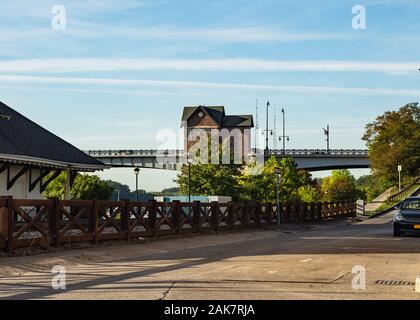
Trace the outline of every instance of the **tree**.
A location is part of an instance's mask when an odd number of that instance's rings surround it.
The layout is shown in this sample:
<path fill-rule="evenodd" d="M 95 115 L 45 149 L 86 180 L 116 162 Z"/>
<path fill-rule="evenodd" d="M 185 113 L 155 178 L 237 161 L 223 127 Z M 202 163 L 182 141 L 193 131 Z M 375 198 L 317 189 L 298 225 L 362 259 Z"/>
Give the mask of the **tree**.
<path fill-rule="evenodd" d="M 367 143 L 369 151 L 369 157 L 372 164 L 373 173 L 379 177 L 385 183 L 397 184 L 398 180 L 398 175 L 397 166 L 402 164 L 403 174 L 412 178 L 420 173 L 420 108 L 418 103 L 411 103 L 402 107 L 397 111 L 389 111 L 377 117 L 375 121 L 366 125 L 366 130 L 363 138 Z"/>
<path fill-rule="evenodd" d="M 392 185 L 388 184 L 385 184 L 382 182 L 380 180 L 377 176 L 373 175 L 366 175 L 359 177 L 356 181 L 356 187 L 360 194 L 360 198 L 368 201 L 372 201 L 374 199 Z"/>
<path fill-rule="evenodd" d="M 306 171 L 298 170 L 296 164 L 292 158 L 283 158 L 279 161 L 274 157 L 272 157 L 266 161 L 263 171 L 260 175 L 250 175 L 246 169 L 240 180 L 241 191 L 243 200 L 251 200 L 275 202 L 276 200 L 276 175 L 274 171 L 276 167 L 280 169 L 281 175 L 279 190 L 279 198 L 281 202 L 299 200 L 303 200 L 299 194 L 299 188 L 305 186 L 311 186 L 315 187 L 316 183 L 311 178 L 310 174 Z"/>
<path fill-rule="evenodd" d="M 75 200 L 90 200 L 94 199 L 103 200 L 109 200 L 112 194 L 113 190 L 106 181 L 102 180 L 96 175 L 78 174 L 75 179 L 73 185 L 71 189 L 71 198 Z M 62 199 L 64 199 L 64 186 L 66 179 L 66 173 L 63 172 L 55 179 L 49 184 L 44 193 L 44 196 L 48 198 L 55 197 Z"/>
<path fill-rule="evenodd" d="M 240 173 L 239 167 L 234 165 L 198 164 L 191 164 L 190 167 L 191 172 L 189 182 L 188 165 L 184 165 L 181 170 L 181 172 L 174 181 L 177 183 L 182 194 L 188 194 L 188 186 L 190 182 L 191 195 L 205 195 L 209 196 L 211 195 L 230 196 L 235 200 L 239 199 L 238 184 L 237 180 Z"/>
<path fill-rule="evenodd" d="M 354 200 L 357 196 L 356 186 L 354 177 L 351 175 L 349 170 L 345 169 L 341 170 L 333 170 L 332 175 L 323 179 L 322 186 L 322 191 L 324 195 L 325 200 L 330 201 L 337 201 Z"/>

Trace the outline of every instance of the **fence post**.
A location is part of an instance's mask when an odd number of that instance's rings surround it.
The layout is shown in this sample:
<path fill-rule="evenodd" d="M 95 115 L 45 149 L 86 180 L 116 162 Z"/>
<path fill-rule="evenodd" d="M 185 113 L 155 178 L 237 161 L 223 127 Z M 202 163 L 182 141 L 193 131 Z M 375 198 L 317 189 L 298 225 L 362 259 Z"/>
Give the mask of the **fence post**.
<path fill-rule="evenodd" d="M 49 233 L 52 241 L 52 245 L 57 248 L 60 244 L 60 239 L 59 218 L 60 208 L 59 199 L 57 198 L 52 198 L 50 199 L 52 203 L 52 204 L 48 211 L 48 219 Z"/>
<path fill-rule="evenodd" d="M 260 227 L 261 223 L 262 211 L 262 204 L 258 202 L 256 204 L 256 209 L 255 213 L 256 213 L 255 217 L 256 221 L 254 222 L 256 222 L 256 226 L 259 227 Z"/>
<path fill-rule="evenodd" d="M 200 232 L 201 221 L 200 216 L 200 201 L 194 201 L 192 206 L 193 214 L 193 225 L 196 229 L 196 232 Z"/>
<path fill-rule="evenodd" d="M 150 215 L 149 220 L 149 227 L 152 233 L 152 237 L 156 237 L 158 233 L 157 226 L 156 221 L 157 223 L 157 205 L 156 200 L 151 200 L 151 207 L 149 215 Z"/>
<path fill-rule="evenodd" d="M 300 202 L 297 200 L 295 200 L 294 205 L 295 221 L 297 222 L 301 222 L 301 214 L 300 216 L 301 209 Z"/>
<path fill-rule="evenodd" d="M 130 200 L 128 199 L 123 199 L 124 204 L 121 211 L 121 228 L 125 233 L 125 237 L 127 241 L 129 241 L 131 237 L 130 224 Z"/>
<path fill-rule="evenodd" d="M 271 203 L 267 203 L 266 206 L 266 220 L 268 225 L 271 225 L 272 224 L 273 210 L 273 204 Z"/>
<path fill-rule="evenodd" d="M 6 241 L 6 251 L 10 253 L 14 253 L 13 238 L 13 230 L 14 226 L 13 217 L 13 197 L 9 196 L 4 196 L 0 198 L 7 200 L 6 201 L 6 206 L 0 209 L 0 234 Z"/>
<path fill-rule="evenodd" d="M 181 211 L 181 204 L 179 200 L 174 200 L 171 202 L 175 204 L 174 208 L 173 206 L 172 217 L 172 222 L 174 226 L 175 230 L 175 234 L 180 234 L 180 229 Z"/>
<path fill-rule="evenodd" d="M 228 226 L 232 229 L 233 229 L 234 223 L 234 207 L 235 203 L 234 202 L 230 202 L 228 208 L 227 206 L 228 212 Z"/>
<path fill-rule="evenodd" d="M 305 221 L 309 220 L 308 213 L 308 208 L 309 204 L 307 203 L 301 203 L 302 211 L 301 209 L 302 214 L 302 218 L 303 222 L 307 222 Z"/>
<path fill-rule="evenodd" d="M 211 218 L 214 229 L 216 231 L 218 230 L 219 218 L 219 206 L 217 201 L 212 201 L 211 204 Z"/>
<path fill-rule="evenodd" d="M 92 241 L 95 246 L 98 242 L 98 209 L 99 211 L 97 200 L 95 199 L 96 200 L 92 200 L 92 205 L 91 210 L 89 214 L 89 232 L 91 233 L 92 237 Z"/>
<path fill-rule="evenodd" d="M 242 218 L 241 220 L 244 227 L 246 227 L 248 226 L 249 212 L 249 201 L 245 202 L 242 213 Z"/>

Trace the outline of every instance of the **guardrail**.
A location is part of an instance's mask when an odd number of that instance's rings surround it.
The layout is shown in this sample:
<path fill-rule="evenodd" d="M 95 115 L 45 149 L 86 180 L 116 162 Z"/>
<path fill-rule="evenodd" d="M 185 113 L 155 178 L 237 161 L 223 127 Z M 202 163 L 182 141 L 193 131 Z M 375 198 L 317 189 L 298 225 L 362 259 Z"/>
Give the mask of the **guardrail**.
<path fill-rule="evenodd" d="M 37 246 L 48 247 L 87 241 L 95 243 L 99 241 L 121 239 L 129 240 L 141 237 L 155 237 L 207 230 L 217 230 L 254 227 L 277 224 L 277 210 L 276 205 L 269 203 L 220 203 L 216 202 L 206 203 L 195 202 L 191 203 L 176 202 L 166 203 L 157 202 L 106 201 L 91 200 L 87 201 L 68 201 L 55 199 L 45 200 L 18 200 L 9 197 L 0 199 L 0 248 L 12 253 L 16 248 Z M 283 203 L 279 206 L 281 222 L 302 222 L 315 221 L 351 215 L 355 214 L 355 202 L 349 202 L 329 203 Z"/>

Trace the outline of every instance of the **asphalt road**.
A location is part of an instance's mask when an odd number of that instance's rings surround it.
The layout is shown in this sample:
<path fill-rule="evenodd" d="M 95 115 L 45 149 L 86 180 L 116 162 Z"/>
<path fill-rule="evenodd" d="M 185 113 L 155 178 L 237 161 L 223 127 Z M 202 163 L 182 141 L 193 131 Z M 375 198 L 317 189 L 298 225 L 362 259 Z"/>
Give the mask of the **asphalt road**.
<path fill-rule="evenodd" d="M 195 235 L 136 244 L 122 244 L 81 249 L 64 250 L 51 253 L 20 257 L 0 257 L 0 298 L 5 299 L 420 299 L 420 293 L 415 293 L 413 281 L 420 272 L 420 238 L 393 238 L 392 233 L 391 214 L 362 222 L 340 221 L 301 226 L 285 226 L 272 230 L 253 230 L 224 232 L 212 235 Z M 66 271 L 66 289 L 55 290 L 51 288 L 51 270 L 54 265 L 62 265 Z M 366 289 L 355 289 L 351 286 L 354 275 L 351 270 L 357 265 L 363 266 L 366 271 Z M 382 280 L 409 282 L 391 285 L 376 283 Z"/>

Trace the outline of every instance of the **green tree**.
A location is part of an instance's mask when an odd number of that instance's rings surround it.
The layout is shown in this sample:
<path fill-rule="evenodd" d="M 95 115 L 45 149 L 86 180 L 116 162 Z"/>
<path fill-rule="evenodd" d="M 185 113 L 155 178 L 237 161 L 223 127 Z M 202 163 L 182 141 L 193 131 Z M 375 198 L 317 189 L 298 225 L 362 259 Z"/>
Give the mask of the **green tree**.
<path fill-rule="evenodd" d="M 363 138 L 367 143 L 369 151 L 369 155 L 372 165 L 373 173 L 379 177 L 385 183 L 397 184 L 398 178 L 397 166 L 402 165 L 403 171 L 403 175 L 413 177 L 419 174 L 420 162 L 420 108 L 418 103 L 411 103 L 402 107 L 397 111 L 389 111 L 380 116 L 378 116 L 374 122 L 367 124 L 365 133 Z"/>
<path fill-rule="evenodd" d="M 75 179 L 75 180 L 71 189 L 71 199 L 78 200 L 90 200 L 94 199 L 103 200 L 109 200 L 111 197 L 113 191 L 112 187 L 109 186 L 107 182 L 94 175 L 82 174 L 78 174 Z M 66 179 L 66 173 L 63 172 L 55 179 L 48 186 L 43 195 L 48 198 L 53 197 L 57 197 L 64 200 L 64 186 Z"/>
<path fill-rule="evenodd" d="M 190 177 L 190 181 L 189 183 L 188 165 L 184 165 L 181 170 L 181 172 L 174 181 L 178 184 L 181 193 L 185 195 L 188 194 L 188 186 L 190 182 L 191 194 L 194 195 L 205 195 L 209 196 L 211 195 L 230 196 L 235 200 L 239 200 L 238 177 L 240 174 L 240 167 L 233 165 L 225 165 L 203 164 L 197 164 L 191 164 L 190 167 L 191 172 Z"/>
<path fill-rule="evenodd" d="M 356 198 L 358 194 L 356 188 L 355 178 L 351 175 L 350 170 L 344 169 L 342 170 L 333 170 L 332 175 L 323 179 L 322 184 L 322 191 L 324 195 L 324 199 L 328 201 L 337 201 L 352 200 Z"/>
<path fill-rule="evenodd" d="M 285 201 L 302 200 L 299 194 L 299 188 L 305 186 L 315 186 L 316 184 L 311 178 L 310 174 L 308 172 L 298 170 L 296 164 L 292 158 L 284 158 L 279 161 L 274 157 L 272 157 L 266 161 L 262 173 L 259 175 L 249 175 L 246 169 L 240 180 L 241 191 L 243 200 L 254 200 L 263 202 L 265 201 L 276 202 L 276 195 L 275 191 L 277 178 L 274 169 L 279 167 L 281 174 L 279 189 L 279 199 L 283 202 Z"/>

